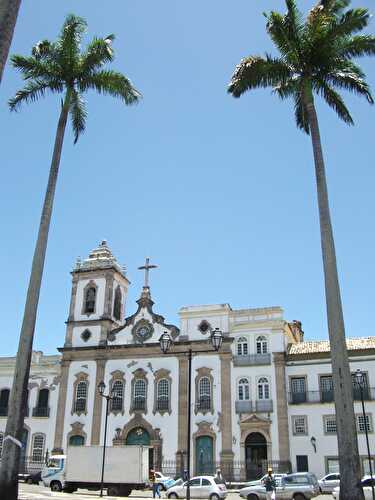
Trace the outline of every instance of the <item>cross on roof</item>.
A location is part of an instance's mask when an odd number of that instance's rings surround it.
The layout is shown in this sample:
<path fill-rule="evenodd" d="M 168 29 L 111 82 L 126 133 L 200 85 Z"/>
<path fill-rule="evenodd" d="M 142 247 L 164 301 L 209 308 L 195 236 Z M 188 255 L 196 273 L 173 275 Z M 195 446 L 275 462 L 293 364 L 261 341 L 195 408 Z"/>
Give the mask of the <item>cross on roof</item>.
<path fill-rule="evenodd" d="M 149 286 L 149 273 L 150 269 L 156 268 L 159 266 L 155 265 L 149 264 L 150 260 L 147 256 L 145 264 L 146 265 L 138 267 L 139 270 L 144 270 L 145 272 L 145 277 L 144 288 L 148 288 Z"/>

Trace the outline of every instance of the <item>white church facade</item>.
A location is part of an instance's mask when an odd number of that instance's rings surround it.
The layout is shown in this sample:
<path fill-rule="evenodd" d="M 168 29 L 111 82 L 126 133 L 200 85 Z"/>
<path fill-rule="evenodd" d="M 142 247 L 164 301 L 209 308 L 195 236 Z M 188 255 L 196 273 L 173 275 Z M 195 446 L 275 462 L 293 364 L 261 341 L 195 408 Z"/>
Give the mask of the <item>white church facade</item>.
<path fill-rule="evenodd" d="M 327 341 L 304 341 L 300 321 L 285 321 L 281 307 L 233 310 L 228 303 L 180 308 L 180 325 L 170 325 L 156 312 L 148 281 L 148 272 L 151 267 L 146 262 L 146 279 L 135 312 L 125 315 L 129 281 L 104 241 L 84 261 L 78 262 L 72 273 L 72 289 L 65 341 L 59 355 L 46 356 L 39 352 L 33 352 L 23 444 L 23 454 L 36 460 L 48 453 L 64 452 L 69 445 L 100 445 L 104 440 L 105 401 L 96 390 L 102 379 L 114 396 L 109 406 L 107 444 L 144 444 L 152 447 L 151 457 L 156 468 L 171 467 L 177 473 L 182 470 L 187 451 L 188 393 L 188 349 L 195 351 L 192 362 L 192 448 L 191 467 L 194 474 L 211 472 L 217 466 L 237 480 L 247 480 L 269 464 L 276 470 L 309 470 L 319 476 L 338 469 L 336 429 L 329 345 Z M 375 406 L 375 337 L 347 340 L 352 373 L 361 368 L 366 378 L 365 396 L 366 418 L 363 417 L 357 389 L 353 384 L 359 446 L 364 473 L 368 468 L 364 430 L 369 430 L 371 451 L 375 450 L 373 420 Z M 15 358 L 0 358 L 0 455 L 6 422 L 8 400 L 14 369 Z M 218 327 L 224 336 L 220 351 L 210 349 L 209 336 Z M 160 349 L 159 338 L 165 331 L 173 338 L 172 348 L 164 355 Z"/>

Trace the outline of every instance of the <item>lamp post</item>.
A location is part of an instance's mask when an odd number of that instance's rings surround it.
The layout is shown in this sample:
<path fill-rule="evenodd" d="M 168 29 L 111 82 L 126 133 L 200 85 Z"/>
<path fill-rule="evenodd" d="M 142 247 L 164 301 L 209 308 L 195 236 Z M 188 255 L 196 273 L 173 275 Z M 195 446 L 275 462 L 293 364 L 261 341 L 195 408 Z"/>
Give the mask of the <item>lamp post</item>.
<path fill-rule="evenodd" d="M 375 496 L 373 476 L 372 465 L 369 442 L 367 424 L 364 401 L 364 396 L 365 378 L 363 372 L 359 369 L 356 370 L 355 377 L 356 383 L 360 390 L 360 394 L 362 407 L 363 420 L 364 424 L 366 440 L 368 460 L 369 462 L 369 466 L 371 481 L 372 496 L 373 500 L 375 500 Z"/>
<path fill-rule="evenodd" d="M 100 497 L 104 496 L 103 495 L 104 472 L 105 463 L 106 445 L 107 431 L 108 415 L 108 411 L 109 401 L 114 399 L 113 395 L 113 391 L 108 394 L 104 394 L 104 393 L 106 386 L 103 380 L 98 385 L 98 391 L 101 397 L 102 397 L 106 399 L 105 422 L 104 442 L 102 460 L 101 482 L 100 493 Z"/>
<path fill-rule="evenodd" d="M 190 500 L 190 474 L 191 440 L 191 397 L 192 375 L 192 354 L 203 354 L 213 352 L 212 350 L 200 350 L 194 351 L 190 348 L 186 351 L 174 351 L 174 354 L 187 354 L 188 358 L 188 414 L 187 437 L 187 479 L 186 500 Z M 221 348 L 223 340 L 223 335 L 219 328 L 215 328 L 212 332 L 210 338 L 211 344 L 214 350 L 217 351 Z M 159 339 L 161 351 L 165 354 L 168 352 L 172 344 L 172 340 L 170 336 L 167 332 L 164 332 Z"/>

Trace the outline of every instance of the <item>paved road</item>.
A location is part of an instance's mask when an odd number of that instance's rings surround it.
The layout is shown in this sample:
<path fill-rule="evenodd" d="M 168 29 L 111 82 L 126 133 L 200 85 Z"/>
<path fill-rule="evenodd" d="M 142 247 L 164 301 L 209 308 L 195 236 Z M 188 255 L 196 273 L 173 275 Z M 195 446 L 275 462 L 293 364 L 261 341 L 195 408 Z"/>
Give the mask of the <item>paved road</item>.
<path fill-rule="evenodd" d="M 91 492 L 84 490 L 71 494 L 63 493 L 51 492 L 50 489 L 43 486 L 33 485 L 28 485 L 20 482 L 19 500 L 44 500 L 48 499 L 53 500 L 53 499 L 68 500 L 92 500 L 99 497 L 99 492 Z M 144 499 L 149 500 L 152 496 L 151 491 L 135 491 L 130 495 L 129 499 L 140 500 Z M 238 493 L 230 492 L 226 500 L 240 500 Z M 321 495 L 315 499 L 318 500 L 332 500 L 332 495 Z M 108 500 L 113 499 L 124 500 L 124 497 L 111 497 L 104 495 Z M 162 494 L 162 499 L 166 496 Z"/>

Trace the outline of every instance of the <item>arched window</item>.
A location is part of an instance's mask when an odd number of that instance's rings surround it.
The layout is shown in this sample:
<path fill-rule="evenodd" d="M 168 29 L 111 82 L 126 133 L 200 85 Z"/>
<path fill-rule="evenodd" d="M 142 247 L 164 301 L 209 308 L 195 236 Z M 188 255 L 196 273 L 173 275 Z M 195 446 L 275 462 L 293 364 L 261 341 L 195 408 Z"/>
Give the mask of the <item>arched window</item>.
<path fill-rule="evenodd" d="M 162 379 L 158 382 L 157 387 L 157 409 L 160 410 L 168 410 L 169 408 L 169 381 L 166 379 Z"/>
<path fill-rule="evenodd" d="M 83 446 L 85 441 L 83 436 L 79 435 L 74 435 L 69 438 L 69 445 L 72 446 Z"/>
<path fill-rule="evenodd" d="M 133 405 L 134 409 L 139 410 L 144 410 L 146 405 L 146 384 L 145 380 L 141 379 L 137 379 L 134 383 L 133 401 Z"/>
<path fill-rule="evenodd" d="M 122 411 L 123 407 L 124 388 L 124 384 L 122 380 L 117 380 L 113 383 L 112 388 L 112 394 L 113 398 L 111 402 L 111 409 L 114 410 L 118 410 Z"/>
<path fill-rule="evenodd" d="M 45 440 L 45 436 L 42 434 L 35 434 L 33 435 L 32 444 L 32 461 L 35 462 L 41 463 L 43 462 L 44 454 Z"/>
<path fill-rule="evenodd" d="M 116 320 L 121 320 L 121 313 L 122 299 L 122 295 L 120 286 L 117 286 L 116 290 L 115 291 L 114 305 L 113 310 L 113 315 Z"/>
<path fill-rule="evenodd" d="M 256 340 L 256 350 L 257 354 L 264 354 L 268 353 L 268 342 L 265 336 L 258 336 Z"/>
<path fill-rule="evenodd" d="M 207 377 L 201 377 L 199 380 L 198 389 L 199 405 L 199 409 L 202 410 L 210 410 L 211 408 L 211 383 L 209 378 Z"/>
<path fill-rule="evenodd" d="M 240 401 L 245 400 L 249 400 L 250 398 L 250 387 L 249 380 L 246 378 L 241 378 L 238 383 L 238 398 Z"/>
<path fill-rule="evenodd" d="M 244 355 L 248 355 L 248 343 L 246 338 L 244 337 L 240 337 L 237 341 L 237 355 L 241 356 Z"/>
<path fill-rule="evenodd" d="M 86 314 L 90 314 L 95 312 L 96 291 L 96 287 L 95 286 L 91 286 L 86 289 L 85 298 L 85 302 L 84 313 Z"/>
<path fill-rule="evenodd" d="M 0 433 L 0 457 L 2 456 L 3 442 L 3 433 Z"/>
<path fill-rule="evenodd" d="M 2 389 L 0 393 L 0 416 L 7 416 L 8 414 L 8 406 L 10 391 L 9 389 Z"/>
<path fill-rule="evenodd" d="M 36 417 L 48 417 L 49 415 L 49 409 L 48 405 L 49 399 L 49 389 L 45 388 L 44 388 L 39 391 L 38 397 L 37 404 L 33 411 L 33 416 Z"/>
<path fill-rule="evenodd" d="M 258 399 L 260 400 L 269 399 L 270 397 L 269 383 L 267 378 L 266 377 L 262 377 L 260 378 L 259 378 L 257 386 L 258 386 Z"/>
<path fill-rule="evenodd" d="M 86 411 L 87 401 L 87 382 L 85 381 L 80 381 L 77 385 L 76 389 L 75 410 L 77 412 L 84 412 Z"/>

